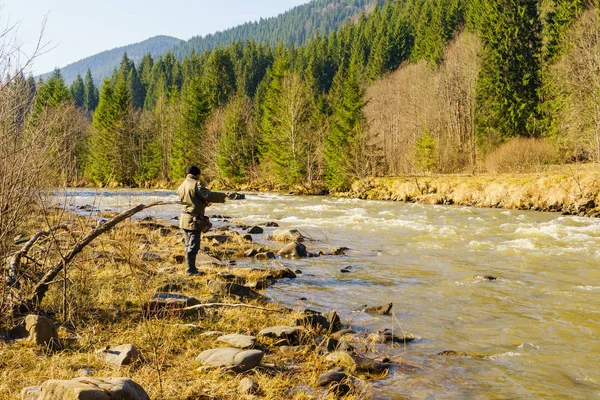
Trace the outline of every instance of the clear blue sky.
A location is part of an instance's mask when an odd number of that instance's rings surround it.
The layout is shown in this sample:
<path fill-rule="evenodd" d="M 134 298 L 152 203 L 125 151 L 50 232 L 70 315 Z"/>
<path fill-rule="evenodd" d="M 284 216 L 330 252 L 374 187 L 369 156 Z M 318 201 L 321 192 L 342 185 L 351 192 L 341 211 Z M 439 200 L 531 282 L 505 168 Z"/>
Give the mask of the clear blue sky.
<path fill-rule="evenodd" d="M 142 41 L 155 35 L 167 35 L 186 40 L 197 35 L 204 35 L 229 28 L 245 22 L 277 15 L 310 0 L 141 0 L 0 0 L 0 29 L 17 24 L 17 35 L 26 56 L 30 55 L 39 36 L 43 20 L 47 17 L 46 26 L 43 39 L 52 49 L 35 60 L 33 74 L 44 73 L 102 51 Z"/>

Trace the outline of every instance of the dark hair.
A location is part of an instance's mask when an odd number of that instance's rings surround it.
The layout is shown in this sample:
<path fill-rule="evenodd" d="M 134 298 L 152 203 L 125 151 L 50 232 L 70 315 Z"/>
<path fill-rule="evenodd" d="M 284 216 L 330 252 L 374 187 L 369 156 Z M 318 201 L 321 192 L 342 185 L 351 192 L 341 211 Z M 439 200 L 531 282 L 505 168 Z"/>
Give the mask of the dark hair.
<path fill-rule="evenodd" d="M 197 166 L 191 165 L 186 168 L 186 174 L 190 175 L 190 174 L 195 176 L 201 174 L 201 170 Z"/>

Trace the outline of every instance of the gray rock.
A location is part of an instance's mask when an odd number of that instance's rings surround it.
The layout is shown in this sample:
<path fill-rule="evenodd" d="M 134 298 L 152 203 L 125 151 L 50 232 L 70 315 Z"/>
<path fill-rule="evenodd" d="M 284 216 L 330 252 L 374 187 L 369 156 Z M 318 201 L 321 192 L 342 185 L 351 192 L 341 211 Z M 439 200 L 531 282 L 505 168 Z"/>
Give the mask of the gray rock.
<path fill-rule="evenodd" d="M 156 293 L 151 299 L 142 306 L 142 309 L 146 316 L 152 316 L 157 315 L 161 316 L 186 314 L 186 312 L 179 310 L 196 305 L 201 304 L 201 301 L 195 298 L 176 293 Z"/>
<path fill-rule="evenodd" d="M 381 374 L 390 368 L 391 364 L 364 357 L 351 353 L 343 351 L 337 351 L 329 354 L 326 358 L 329 361 L 337 364 L 352 372 L 372 373 Z"/>
<path fill-rule="evenodd" d="M 248 287 L 229 282 L 224 282 L 216 280 L 210 280 L 207 285 L 210 292 L 215 295 L 235 296 L 241 299 L 257 299 L 261 297 L 259 293 L 256 292 Z"/>
<path fill-rule="evenodd" d="M 259 365 L 264 355 L 264 352 L 257 350 L 243 350 L 231 348 L 218 348 L 216 349 L 206 350 L 199 355 L 195 360 L 206 366 L 219 367 L 227 368 L 235 372 L 243 372 L 253 368 Z"/>
<path fill-rule="evenodd" d="M 270 279 L 264 279 L 266 280 L 262 280 L 255 282 L 248 283 L 247 286 L 253 289 L 258 290 L 263 290 L 271 286 L 275 283 L 275 281 Z"/>
<path fill-rule="evenodd" d="M 41 386 L 25 388 L 21 394 L 21 400 L 132 400 L 150 400 L 149 397 L 142 387 L 130 379 L 126 378 L 104 378 L 81 377 L 71 380 L 51 380 L 44 382 Z"/>
<path fill-rule="evenodd" d="M 245 194 L 234 192 L 235 193 L 230 193 L 227 198 L 230 200 L 245 200 L 246 198 Z"/>
<path fill-rule="evenodd" d="M 59 345 L 58 332 L 52 320 L 42 316 L 30 314 L 25 318 L 25 328 L 29 335 L 29 339 L 33 341 L 35 344 L 54 347 Z"/>
<path fill-rule="evenodd" d="M 298 333 L 302 331 L 302 328 L 297 327 L 283 326 L 277 326 L 273 327 L 269 327 L 262 330 L 258 333 L 259 336 L 263 336 L 273 338 L 282 339 L 286 339 L 290 337 L 296 336 Z"/>
<path fill-rule="evenodd" d="M 140 257 L 141 261 L 148 262 L 158 262 L 162 261 L 162 257 L 159 255 L 155 253 L 149 252 L 144 252 L 140 254 L 139 255 L 139 259 Z"/>
<path fill-rule="evenodd" d="M 305 245 L 301 243 L 296 241 L 288 244 L 283 247 L 277 254 L 279 257 L 286 258 L 293 258 L 295 259 L 308 257 L 308 253 Z"/>
<path fill-rule="evenodd" d="M 231 334 L 227 335 L 224 335 L 217 338 L 217 340 L 225 343 L 237 348 L 246 349 L 254 347 L 256 342 L 256 337 L 247 335 L 235 334 Z"/>
<path fill-rule="evenodd" d="M 270 237 L 271 240 L 279 242 L 301 242 L 305 239 L 303 235 L 296 229 L 276 229 Z"/>
<path fill-rule="evenodd" d="M 258 383 L 251 379 L 247 377 L 245 377 L 240 381 L 239 385 L 239 389 L 240 393 L 248 395 L 254 395 L 259 393 L 260 391 L 260 387 Z"/>
<path fill-rule="evenodd" d="M 115 366 L 119 366 L 128 365 L 133 363 L 138 360 L 140 355 L 139 352 L 135 346 L 131 344 L 126 344 L 118 346 L 99 351 L 99 354 L 106 362 Z"/>
<path fill-rule="evenodd" d="M 420 339 L 412 335 L 405 334 L 401 337 L 393 334 L 392 330 L 388 329 L 384 329 L 379 331 L 378 333 L 369 335 L 369 340 L 379 343 L 393 343 L 406 344 Z"/>
<path fill-rule="evenodd" d="M 329 371 L 324 373 L 319 376 L 317 380 L 316 385 L 320 387 L 327 387 L 333 384 L 337 384 L 347 378 L 347 376 L 345 373 L 337 371 Z"/>
<path fill-rule="evenodd" d="M 264 233 L 264 229 L 258 226 L 253 226 L 247 230 L 247 233 L 252 234 L 260 234 Z"/>
<path fill-rule="evenodd" d="M 283 268 L 281 269 L 275 269 L 268 271 L 270 272 L 268 276 L 269 279 L 279 280 L 288 278 L 289 279 L 294 279 L 298 276 L 295 273 L 288 268 Z"/>
<path fill-rule="evenodd" d="M 83 377 L 93 376 L 96 372 L 97 374 L 97 370 L 88 367 L 85 367 L 81 368 L 76 372 L 78 376 Z"/>
<path fill-rule="evenodd" d="M 578 212 L 587 210 L 596 208 L 595 207 L 595 201 L 592 199 L 586 198 L 582 198 L 575 204 L 575 208 Z"/>
<path fill-rule="evenodd" d="M 393 303 L 388 303 L 387 305 L 383 306 L 379 306 L 369 307 L 364 309 L 364 312 L 369 314 L 388 315 L 389 315 L 393 307 Z"/>
<path fill-rule="evenodd" d="M 260 225 L 267 227 L 279 227 L 279 224 L 275 222 L 271 221 L 267 222 L 266 222 Z"/>

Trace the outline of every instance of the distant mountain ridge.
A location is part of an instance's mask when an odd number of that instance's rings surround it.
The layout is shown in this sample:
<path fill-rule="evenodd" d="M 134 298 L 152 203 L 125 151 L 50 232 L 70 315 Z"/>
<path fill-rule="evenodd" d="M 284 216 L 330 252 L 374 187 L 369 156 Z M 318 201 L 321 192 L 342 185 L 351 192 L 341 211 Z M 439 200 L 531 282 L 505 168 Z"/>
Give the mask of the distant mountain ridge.
<path fill-rule="evenodd" d="M 150 53 L 154 59 L 172 50 L 179 60 L 193 52 L 200 53 L 218 46 L 223 46 L 239 41 L 253 40 L 263 43 L 271 43 L 282 42 L 288 44 L 300 45 L 305 43 L 318 32 L 323 35 L 337 29 L 351 18 L 356 18 L 363 10 L 368 12 L 376 0 L 314 0 L 308 3 L 293 8 L 288 11 L 277 16 L 246 23 L 226 30 L 204 36 L 193 37 L 187 41 L 167 36 L 157 36 L 138 43 L 120 47 L 93 55 L 61 68 L 61 72 L 66 83 L 70 85 L 75 79 L 78 73 L 84 76 L 88 68 L 91 70 L 94 82 L 98 85 L 118 67 L 124 52 L 135 62 L 139 62 L 145 54 Z M 49 76 L 51 72 L 42 75 L 42 80 Z"/>
<path fill-rule="evenodd" d="M 94 81 L 98 86 L 106 77 L 111 75 L 114 69 L 118 67 L 124 52 L 127 52 L 128 57 L 138 63 L 146 53 L 150 53 L 153 57 L 157 57 L 172 49 L 176 46 L 185 41 L 171 36 L 159 35 L 137 43 L 119 47 L 90 56 L 74 63 L 68 65 L 60 69 L 65 82 L 69 85 L 75 80 L 78 74 L 85 76 L 88 68 L 91 70 Z M 46 79 L 52 72 L 41 75 L 42 79 Z"/>
<path fill-rule="evenodd" d="M 253 40 L 258 42 L 274 44 L 280 42 L 287 44 L 302 45 L 317 33 L 326 34 L 337 29 L 350 19 L 357 16 L 374 4 L 377 0 L 314 0 L 309 3 L 297 6 L 288 11 L 277 16 L 246 23 L 226 30 L 204 36 L 196 36 L 187 41 L 180 44 L 174 49 L 175 56 L 181 59 L 193 51 L 198 54 L 215 47 L 228 45 L 236 41 L 242 41 Z"/>

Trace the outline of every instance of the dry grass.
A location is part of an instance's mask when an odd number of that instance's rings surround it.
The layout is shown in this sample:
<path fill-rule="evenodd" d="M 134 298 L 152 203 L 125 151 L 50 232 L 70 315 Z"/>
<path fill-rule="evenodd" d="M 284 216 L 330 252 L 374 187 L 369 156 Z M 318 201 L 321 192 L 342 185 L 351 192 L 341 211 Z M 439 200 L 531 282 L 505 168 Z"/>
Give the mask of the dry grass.
<path fill-rule="evenodd" d="M 483 207 L 497 207 L 509 209 L 534 209 L 556 211 L 567 208 L 583 198 L 593 199 L 600 205 L 600 167 L 594 164 L 578 165 L 548 166 L 535 173 L 513 174 L 449 175 L 422 176 L 416 177 L 372 178 L 367 183 L 357 182 L 348 196 L 379 200 L 414 201 L 429 204 L 453 204 Z"/>
<path fill-rule="evenodd" d="M 182 264 L 177 267 L 180 272 L 157 273 L 158 267 L 176 264 L 174 256 L 184 256 L 178 230 L 149 229 L 134 222 L 125 222 L 114 230 L 102 236 L 86 248 L 69 270 L 66 314 L 62 283 L 52 285 L 42 305 L 44 311 L 62 324 L 59 330 L 63 345 L 61 351 L 50 351 L 26 341 L 11 343 L 0 342 L 0 399 L 16 398 L 24 387 L 38 385 L 49 379 L 73 379 L 83 367 L 95 370 L 94 376 L 103 377 L 127 376 L 140 384 L 153 399 L 196 399 L 200 398 L 241 399 L 237 385 L 246 375 L 258 382 L 262 390 L 261 397 L 266 399 L 297 398 L 329 398 L 325 390 L 313 387 L 318 375 L 331 367 L 315 350 L 292 355 L 282 355 L 273 344 L 273 340 L 259 338 L 259 344 L 267 353 L 260 367 L 238 376 L 222 370 L 199 370 L 195 358 L 206 349 L 225 346 L 217 342 L 215 337 L 203 337 L 202 332 L 215 331 L 230 333 L 256 334 L 265 327 L 291 324 L 300 315 L 295 312 L 278 313 L 246 308 L 230 308 L 208 309 L 204 317 L 186 318 L 175 317 L 146 319 L 142 314 L 143 305 L 155 292 L 157 286 L 174 281 L 183 285 L 183 294 L 199 298 L 210 297 L 205 282 L 224 270 L 248 281 L 264 278 L 266 272 L 239 268 L 206 268 L 207 275 L 202 277 L 184 277 Z M 111 367 L 96 355 L 97 350 L 126 343 L 135 344 L 144 359 L 133 365 L 120 368 Z M 71 233 L 40 244 L 37 250 L 40 254 L 56 241 L 66 248 L 71 246 L 81 232 L 91 229 L 89 220 L 58 213 L 46 218 L 49 225 L 68 222 L 73 228 Z M 234 252 L 238 254 L 255 245 L 240 240 L 216 247 L 203 242 L 210 252 Z M 140 252 L 153 252 L 162 256 L 162 261 L 151 263 L 139 261 Z M 365 398 L 361 388 L 345 398 Z M 316 344 L 317 337 L 308 335 L 307 344 Z M 4 328 L 19 321 L 5 319 Z M 26 294 L 32 285 L 25 284 L 20 290 Z M 33 225 L 24 229 L 28 233 L 34 233 Z M 272 266 L 267 262 L 260 267 Z M 56 261 L 50 258 L 46 264 Z"/>
<path fill-rule="evenodd" d="M 541 139 L 529 138 L 515 138 L 508 141 L 493 151 L 486 157 L 485 164 L 487 171 L 493 173 L 521 173 L 536 172 L 542 170 L 544 166 L 549 165 L 556 162 L 558 158 L 558 153 L 555 146 Z"/>

